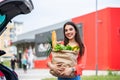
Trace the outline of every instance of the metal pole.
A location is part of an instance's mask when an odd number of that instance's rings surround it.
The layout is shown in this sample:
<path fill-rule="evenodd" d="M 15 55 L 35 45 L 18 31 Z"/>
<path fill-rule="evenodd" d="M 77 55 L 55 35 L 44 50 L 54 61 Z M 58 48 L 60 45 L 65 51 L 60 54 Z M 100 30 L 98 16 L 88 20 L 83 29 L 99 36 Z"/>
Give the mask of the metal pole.
<path fill-rule="evenodd" d="M 96 0 L 96 22 L 95 23 L 96 27 L 95 25 L 96 31 L 95 29 L 96 37 L 96 77 L 98 74 L 98 9 L 97 11 L 98 7 L 98 1 Z"/>

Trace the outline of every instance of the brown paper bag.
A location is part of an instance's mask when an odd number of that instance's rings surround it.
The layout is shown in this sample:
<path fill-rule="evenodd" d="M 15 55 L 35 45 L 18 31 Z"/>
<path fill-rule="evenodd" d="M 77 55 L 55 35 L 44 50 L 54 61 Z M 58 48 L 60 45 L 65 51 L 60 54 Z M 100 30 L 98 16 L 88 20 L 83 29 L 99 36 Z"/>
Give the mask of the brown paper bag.
<path fill-rule="evenodd" d="M 52 57 L 53 55 L 52 60 L 52 64 L 57 64 L 57 67 L 60 68 L 62 67 L 63 69 L 67 67 L 73 67 L 77 64 L 77 60 L 78 52 L 66 50 L 62 50 L 60 51 L 52 51 Z M 62 76 L 58 74 L 57 74 L 52 70 L 50 70 L 50 73 L 55 76 L 57 77 L 61 77 L 70 78 L 75 77 L 75 76 L 74 72 L 70 73 L 72 74 L 68 76 Z"/>

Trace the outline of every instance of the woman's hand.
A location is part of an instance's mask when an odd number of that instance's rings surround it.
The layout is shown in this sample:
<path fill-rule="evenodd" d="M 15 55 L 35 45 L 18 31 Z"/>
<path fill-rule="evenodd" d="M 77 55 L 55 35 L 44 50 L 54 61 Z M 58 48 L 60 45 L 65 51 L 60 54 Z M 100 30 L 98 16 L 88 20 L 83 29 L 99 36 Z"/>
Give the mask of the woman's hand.
<path fill-rule="evenodd" d="M 57 64 L 52 64 L 50 61 L 48 64 L 49 68 L 55 72 L 56 74 L 60 74 L 61 72 L 62 70 L 63 72 L 63 68 L 59 68 L 57 67 L 61 65 Z"/>
<path fill-rule="evenodd" d="M 72 68 L 65 68 L 65 70 L 59 75 L 66 76 L 70 76 L 72 72 Z"/>
<path fill-rule="evenodd" d="M 63 41 L 57 41 L 57 44 L 63 44 Z"/>
<path fill-rule="evenodd" d="M 61 73 L 61 69 L 58 68 L 56 64 L 54 64 L 52 65 L 52 69 L 56 74 L 60 74 Z"/>

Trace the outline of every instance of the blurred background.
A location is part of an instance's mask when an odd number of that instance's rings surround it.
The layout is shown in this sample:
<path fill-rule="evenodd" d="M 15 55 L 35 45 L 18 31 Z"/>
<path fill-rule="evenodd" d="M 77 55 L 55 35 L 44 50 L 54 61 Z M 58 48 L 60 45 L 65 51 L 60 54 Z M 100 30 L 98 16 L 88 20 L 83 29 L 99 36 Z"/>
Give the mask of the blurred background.
<path fill-rule="evenodd" d="M 7 54 L 4 55 L 0 57 L 0 61 L 4 64 L 10 67 L 10 61 L 13 55 L 18 62 L 17 64 L 16 62 L 16 68 L 22 68 L 22 64 L 21 60 L 24 53 L 28 54 L 27 57 L 30 63 L 31 64 L 27 67 L 33 69 L 47 69 L 47 67 L 45 63 L 47 58 L 47 53 L 50 49 L 51 33 L 55 29 L 57 33 L 57 37 L 58 41 L 59 41 L 63 40 L 63 36 L 62 29 L 64 23 L 68 21 L 71 21 L 76 23 L 79 28 L 80 32 L 80 34 L 85 45 L 86 46 L 87 54 L 86 70 L 120 70 L 120 61 L 119 63 L 120 51 L 119 49 L 120 45 L 120 1 L 118 0 L 89 0 L 58 0 L 60 1 L 52 0 L 32 0 L 34 6 L 34 10 L 30 13 L 26 15 L 20 15 L 16 17 L 12 20 L 12 22 L 7 25 L 7 30 L 1 35 L 0 40 L 0 49 L 5 50 Z"/>

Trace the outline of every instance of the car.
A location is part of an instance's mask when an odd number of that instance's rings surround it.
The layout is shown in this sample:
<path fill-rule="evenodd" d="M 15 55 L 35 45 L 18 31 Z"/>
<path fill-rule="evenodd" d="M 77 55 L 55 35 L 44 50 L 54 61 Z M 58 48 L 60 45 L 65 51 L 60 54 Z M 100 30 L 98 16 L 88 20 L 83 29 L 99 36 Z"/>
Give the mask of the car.
<path fill-rule="evenodd" d="M 31 12 L 34 8 L 33 4 L 31 0 L 0 0 L 0 35 L 7 29 L 7 25 L 10 21 L 11 22 L 12 19 L 17 16 L 21 14 L 27 14 Z M 0 64 L 0 80 L 19 80 L 18 77 L 19 76 L 15 73 L 16 72 L 12 70 L 2 64 Z M 0 56 L 4 55 L 6 52 L 2 50 L 0 50 Z"/>

